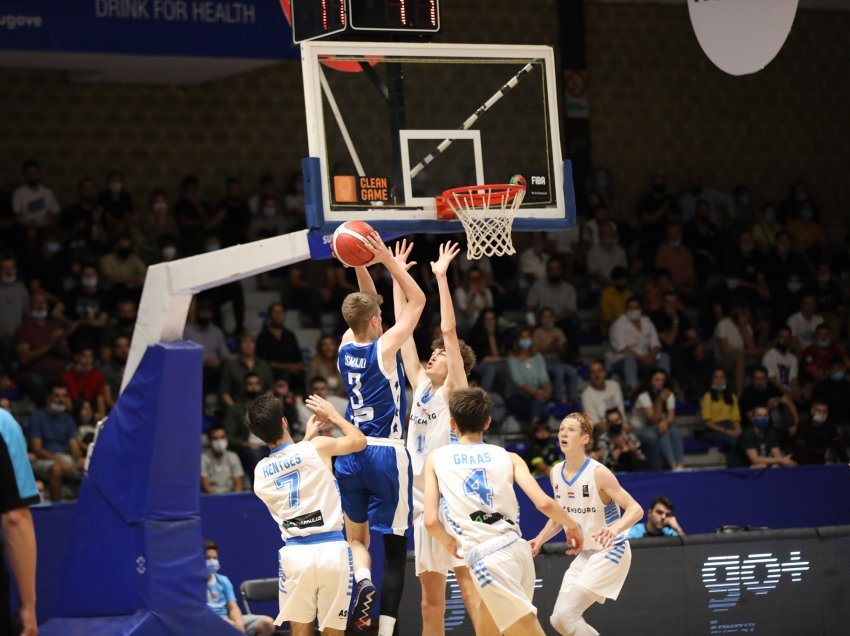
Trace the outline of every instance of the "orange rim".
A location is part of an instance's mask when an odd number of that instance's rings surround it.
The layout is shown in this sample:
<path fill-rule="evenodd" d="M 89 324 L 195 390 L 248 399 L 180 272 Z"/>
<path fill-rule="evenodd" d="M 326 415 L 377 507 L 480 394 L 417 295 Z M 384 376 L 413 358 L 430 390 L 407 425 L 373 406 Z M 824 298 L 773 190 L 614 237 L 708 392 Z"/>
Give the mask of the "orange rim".
<path fill-rule="evenodd" d="M 441 196 L 436 197 L 437 215 L 439 219 L 455 219 L 456 215 L 451 202 L 458 200 L 466 204 L 467 208 L 482 208 L 486 206 L 503 205 L 512 202 L 520 192 L 526 188 L 519 184 L 483 184 L 479 185 L 458 187 L 445 190 Z"/>

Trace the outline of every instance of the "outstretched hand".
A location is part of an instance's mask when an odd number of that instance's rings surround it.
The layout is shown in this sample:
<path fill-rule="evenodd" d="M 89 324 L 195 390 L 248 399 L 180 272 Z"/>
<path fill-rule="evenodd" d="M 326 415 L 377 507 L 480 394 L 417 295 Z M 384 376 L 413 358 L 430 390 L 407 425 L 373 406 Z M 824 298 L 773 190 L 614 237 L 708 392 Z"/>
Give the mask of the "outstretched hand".
<path fill-rule="evenodd" d="M 395 243 L 394 250 L 394 260 L 399 264 L 407 271 L 417 264 L 415 261 L 407 261 L 413 248 L 413 242 L 408 242 L 406 238 L 401 241 Z"/>
<path fill-rule="evenodd" d="M 305 400 L 306 406 L 316 414 L 314 415 L 324 422 L 331 422 L 333 417 L 338 413 L 330 402 L 317 395 L 314 394 L 309 396 Z"/>
<path fill-rule="evenodd" d="M 305 427 L 304 440 L 308 441 L 314 438 L 325 430 L 327 425 L 315 415 L 311 415 Z"/>
<path fill-rule="evenodd" d="M 439 255 L 437 260 L 430 263 L 432 271 L 435 276 L 442 276 L 446 275 L 449 266 L 451 262 L 460 251 L 459 244 L 448 241 L 440 245 L 439 250 Z"/>

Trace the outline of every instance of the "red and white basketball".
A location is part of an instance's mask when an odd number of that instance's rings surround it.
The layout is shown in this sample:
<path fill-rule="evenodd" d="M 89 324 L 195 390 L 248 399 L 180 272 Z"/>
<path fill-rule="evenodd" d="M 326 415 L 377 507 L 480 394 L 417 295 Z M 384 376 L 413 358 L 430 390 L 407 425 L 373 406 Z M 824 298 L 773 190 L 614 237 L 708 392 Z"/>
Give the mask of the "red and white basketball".
<path fill-rule="evenodd" d="M 340 225 L 334 232 L 332 242 L 333 251 L 337 258 L 344 264 L 352 267 L 368 265 L 373 259 L 373 253 L 369 250 L 366 237 L 374 231 L 372 227 L 360 220 L 351 220 Z"/>

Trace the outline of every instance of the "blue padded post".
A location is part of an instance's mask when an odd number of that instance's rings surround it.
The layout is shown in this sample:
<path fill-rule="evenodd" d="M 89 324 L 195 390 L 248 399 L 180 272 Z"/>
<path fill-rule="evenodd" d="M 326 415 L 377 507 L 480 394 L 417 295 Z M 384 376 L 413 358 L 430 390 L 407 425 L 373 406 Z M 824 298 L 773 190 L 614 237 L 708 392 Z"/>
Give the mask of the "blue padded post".
<path fill-rule="evenodd" d="M 200 521 L 201 387 L 202 348 L 194 343 L 162 343 L 149 347 L 131 382 L 121 396 L 99 436 L 88 474 L 82 482 L 53 619 L 41 626 L 41 634 L 132 634 L 137 635 L 203 633 L 208 636 L 238 632 L 206 607 L 206 582 Z"/>

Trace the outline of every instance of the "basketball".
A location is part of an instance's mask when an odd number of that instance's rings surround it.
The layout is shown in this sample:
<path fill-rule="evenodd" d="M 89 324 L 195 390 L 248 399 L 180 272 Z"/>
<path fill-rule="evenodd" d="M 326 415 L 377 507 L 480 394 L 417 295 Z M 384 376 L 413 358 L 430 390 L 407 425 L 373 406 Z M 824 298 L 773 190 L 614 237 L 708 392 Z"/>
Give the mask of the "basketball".
<path fill-rule="evenodd" d="M 333 234 L 332 245 L 336 258 L 344 264 L 352 267 L 368 265 L 373 259 L 373 254 L 367 246 L 368 244 L 365 237 L 374 231 L 372 227 L 360 220 L 351 220 L 340 225 Z"/>
<path fill-rule="evenodd" d="M 527 182 L 525 177 L 521 174 L 515 174 L 509 179 L 509 184 L 514 185 L 519 185 L 523 187 L 523 188 L 527 188 Z"/>

